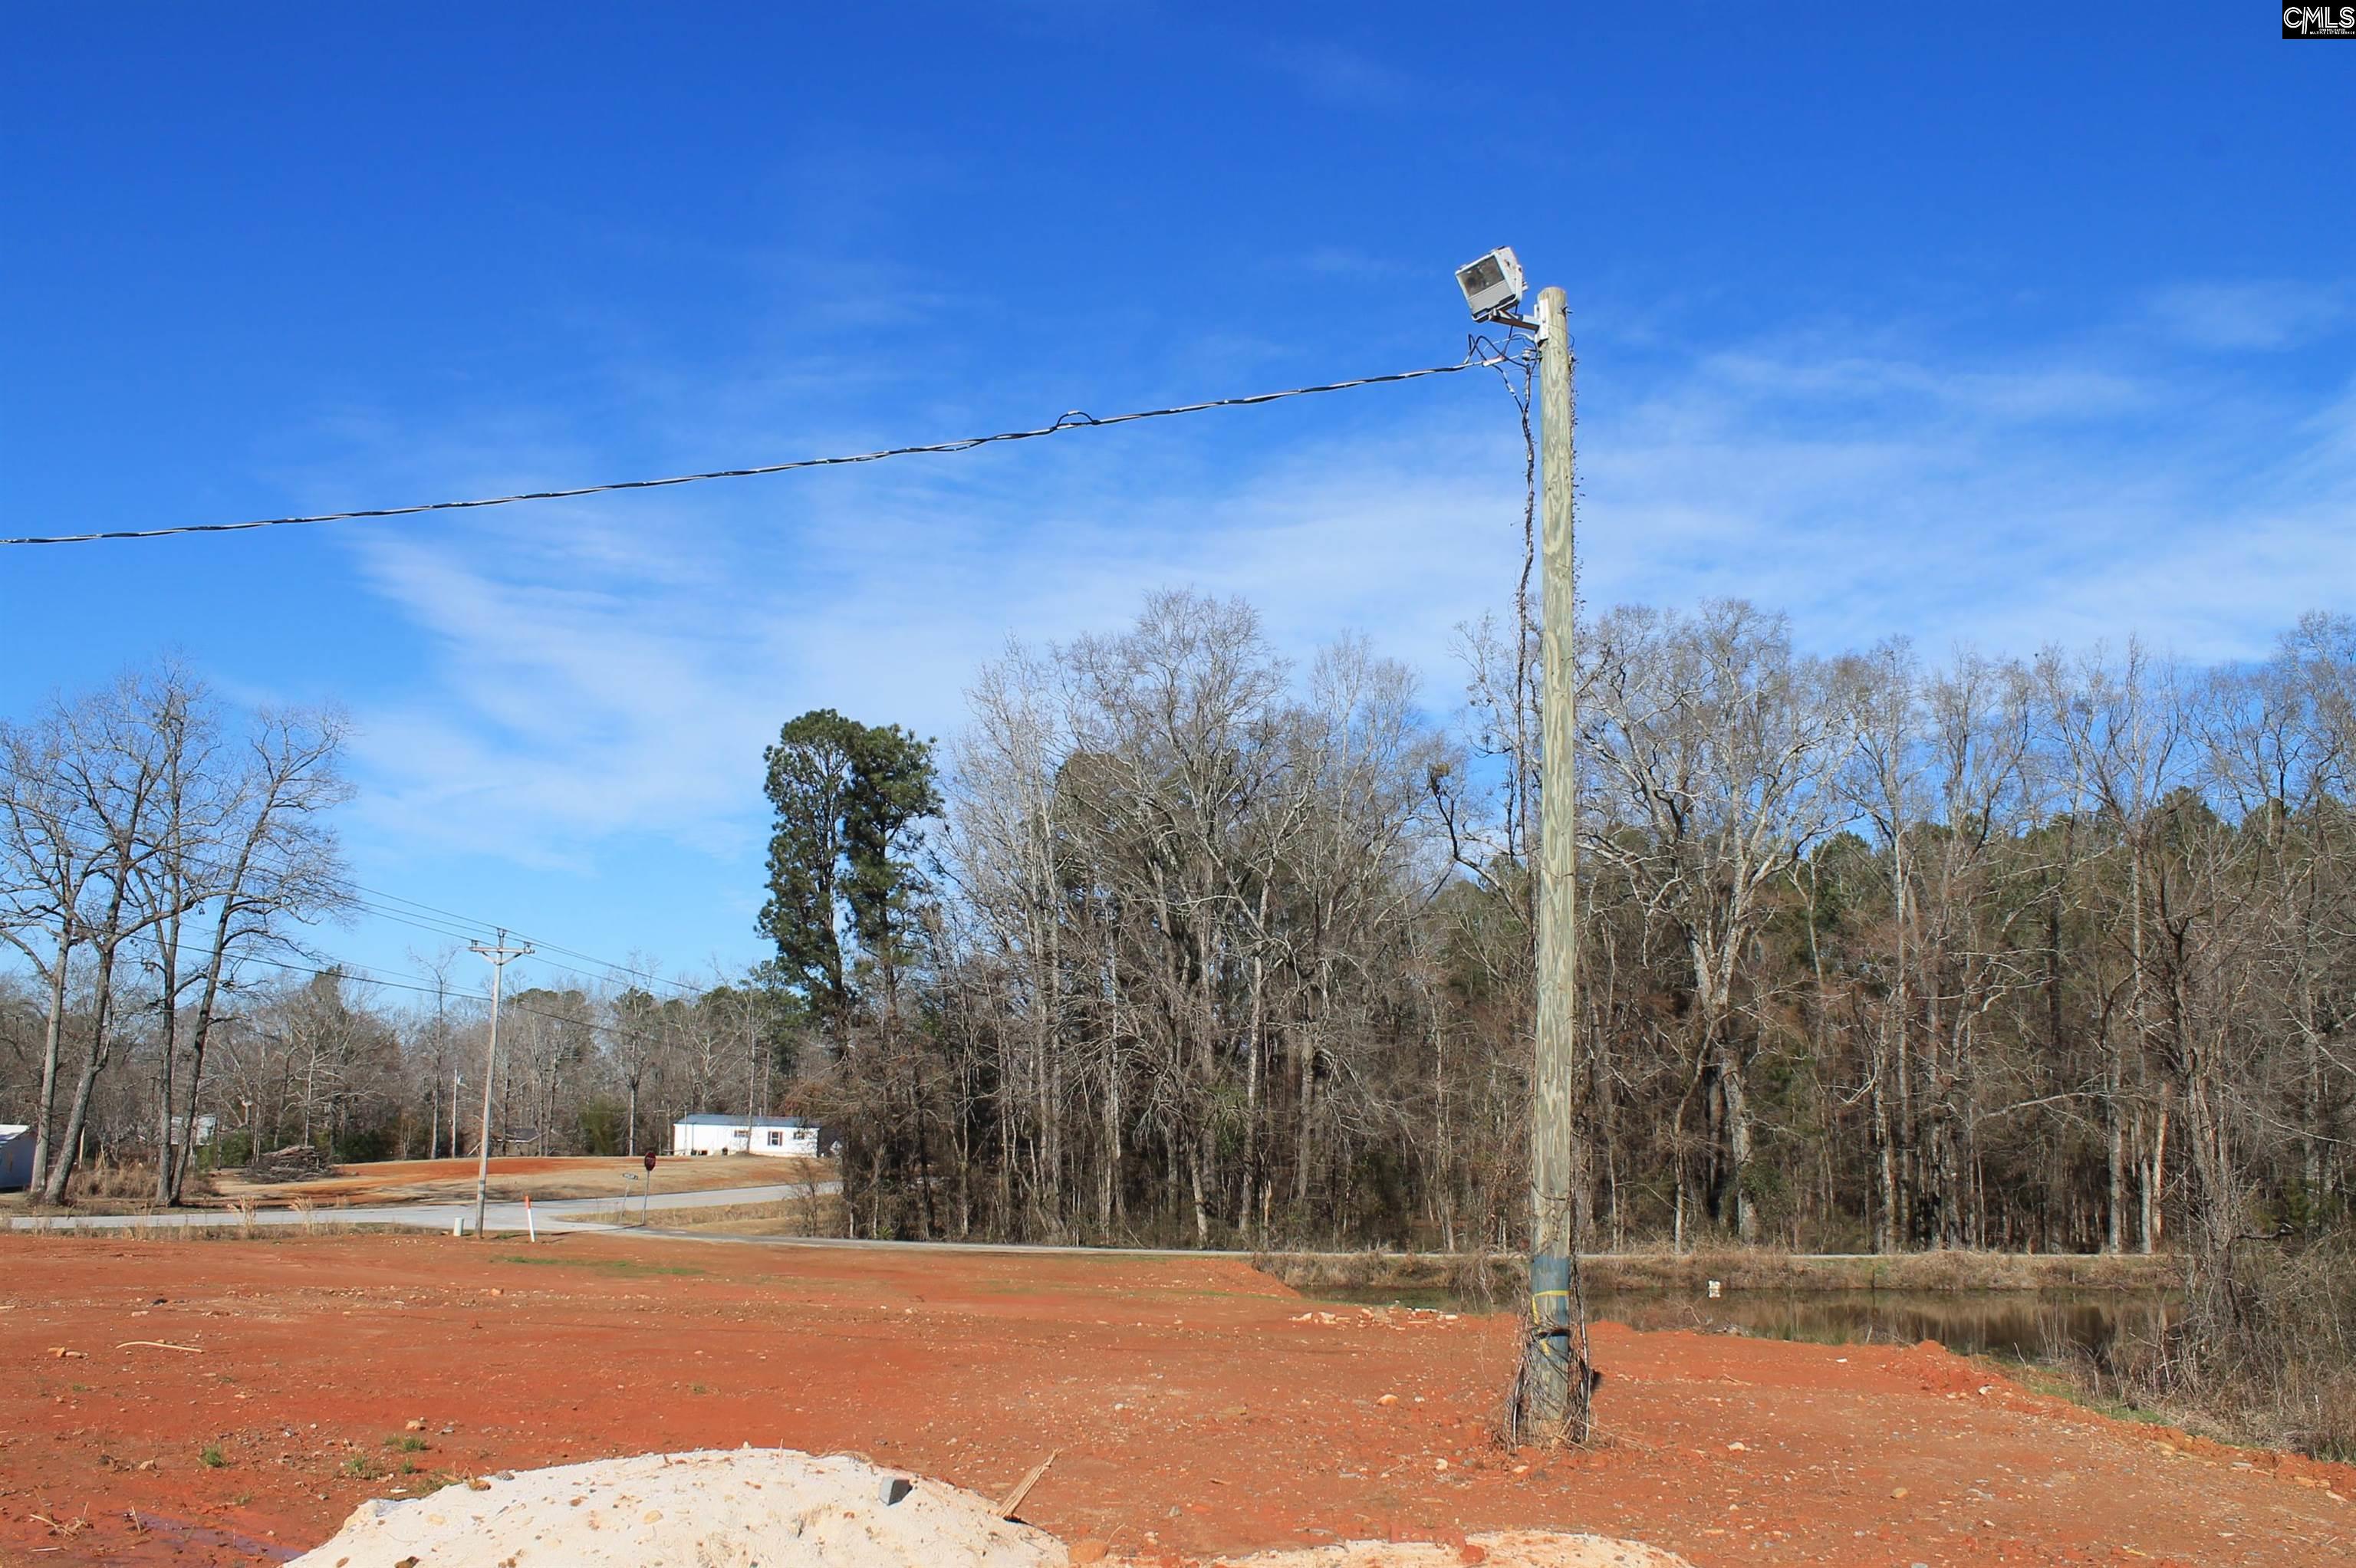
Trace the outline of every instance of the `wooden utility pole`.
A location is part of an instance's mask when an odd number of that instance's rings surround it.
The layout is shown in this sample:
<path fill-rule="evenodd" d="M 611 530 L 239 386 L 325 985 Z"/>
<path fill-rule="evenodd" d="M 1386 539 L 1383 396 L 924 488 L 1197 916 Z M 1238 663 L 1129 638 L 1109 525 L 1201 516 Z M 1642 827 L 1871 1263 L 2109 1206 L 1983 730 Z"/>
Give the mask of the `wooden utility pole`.
<path fill-rule="evenodd" d="M 475 1232 L 478 1240 L 484 1233 L 487 1183 L 487 1168 L 493 1084 L 496 1072 L 501 979 L 505 964 L 535 951 L 530 944 L 508 947 L 503 928 L 493 944 L 472 944 L 470 950 L 489 961 L 493 968 L 490 1021 L 484 1077 L 478 1162 L 477 1191 L 475 1208 Z"/>
<path fill-rule="evenodd" d="M 1533 1212 L 1530 1287 L 1535 1353 L 1528 1359 L 1526 1420 L 1538 1431 L 1559 1431 L 1585 1404 L 1583 1389 L 1575 1389 L 1571 1285 L 1577 901 L 1575 731 L 1576 727 L 1573 369 L 1564 290 L 1547 287 L 1537 297 L 1542 515 L 1542 792 L 1538 851 L 1538 935 L 1534 1083 L 1530 1159 Z"/>

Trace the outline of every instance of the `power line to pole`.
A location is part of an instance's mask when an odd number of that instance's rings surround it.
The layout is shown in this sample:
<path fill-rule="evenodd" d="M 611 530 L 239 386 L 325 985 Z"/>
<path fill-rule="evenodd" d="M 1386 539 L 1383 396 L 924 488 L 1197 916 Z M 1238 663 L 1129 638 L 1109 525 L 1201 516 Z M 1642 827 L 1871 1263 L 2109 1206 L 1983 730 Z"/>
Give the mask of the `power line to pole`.
<path fill-rule="evenodd" d="M 1077 411 L 1066 411 L 1048 425 L 872 451 L 730 469 L 474 498 L 232 522 L 91 531 L 68 535 L 0 537 L 0 547 L 66 544 L 242 531 L 260 528 L 394 517 L 648 489 L 864 464 L 905 456 L 961 453 L 991 444 L 1046 438 L 1076 430 L 1097 429 L 1230 408 L 1256 407 L 1288 400 L 1455 374 L 1497 362 L 1470 354 L 1460 362 L 1310 386 L 1098 417 Z"/>
<path fill-rule="evenodd" d="M 1531 1359 L 1531 1415 L 1541 1426 L 1560 1426 L 1575 1438 L 1585 1436 L 1586 1377 L 1583 1321 L 1573 1320 L 1573 1185 L 1576 1178 L 1572 1108 L 1576 1067 L 1577 890 L 1577 780 L 1574 759 L 1577 716 L 1573 360 L 1567 325 L 1567 296 L 1561 288 L 1546 288 L 1537 296 L 1542 508 L 1542 773 L 1535 1078 L 1531 1153 L 1533 1221 L 1530 1287 L 1536 1356 Z"/>
<path fill-rule="evenodd" d="M 491 1009 L 483 1089 L 477 1197 L 475 1207 L 475 1232 L 478 1239 L 484 1234 L 487 1186 L 487 1169 L 493 1082 L 496 1071 L 502 975 L 506 964 L 535 951 L 530 944 L 508 946 L 503 927 L 491 944 L 470 944 L 470 951 L 486 958 L 492 965 Z"/>

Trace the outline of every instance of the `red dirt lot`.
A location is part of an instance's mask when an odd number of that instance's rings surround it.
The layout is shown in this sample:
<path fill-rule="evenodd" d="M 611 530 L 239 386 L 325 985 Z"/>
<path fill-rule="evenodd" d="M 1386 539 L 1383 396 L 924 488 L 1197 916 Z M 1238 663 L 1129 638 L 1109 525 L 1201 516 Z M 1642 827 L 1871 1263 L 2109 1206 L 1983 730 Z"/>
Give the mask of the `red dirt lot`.
<path fill-rule="evenodd" d="M 757 1444 L 850 1451 L 997 1496 L 1052 1449 L 1061 1451 L 1023 1514 L 1066 1539 L 1108 1538 L 1119 1551 L 1210 1554 L 1352 1538 L 1440 1539 L 1514 1526 L 1586 1530 L 1652 1541 L 1698 1563 L 2317 1564 L 2355 1561 L 2356 1471 L 2187 1440 L 2037 1396 L 1939 1349 L 1840 1348 L 1601 1328 L 1602 1444 L 1584 1454 L 1503 1454 L 1487 1435 L 1515 1346 L 1512 1320 L 1320 1306 L 1234 1261 L 760 1246 L 573 1235 L 548 1244 L 398 1235 L 173 1243 L 0 1235 L 0 1568 L 77 1563 L 247 1563 L 281 1558 L 324 1540 L 360 1499 L 458 1477 L 630 1453 Z"/>

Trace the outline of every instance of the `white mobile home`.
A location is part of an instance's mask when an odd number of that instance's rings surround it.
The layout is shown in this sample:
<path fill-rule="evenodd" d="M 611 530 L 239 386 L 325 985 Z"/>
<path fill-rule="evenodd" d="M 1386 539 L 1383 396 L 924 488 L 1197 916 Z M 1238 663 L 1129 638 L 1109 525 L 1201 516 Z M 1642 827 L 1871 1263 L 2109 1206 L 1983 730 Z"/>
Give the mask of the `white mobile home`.
<path fill-rule="evenodd" d="M 28 1187 L 30 1183 L 33 1141 L 30 1126 L 22 1125 L 0 1125 L 0 1191 L 18 1190 Z"/>
<path fill-rule="evenodd" d="M 673 1157 L 751 1153 L 758 1156 L 814 1157 L 819 1153 L 819 1128 L 817 1123 L 797 1118 L 762 1117 L 750 1118 L 710 1114 L 685 1116 L 674 1122 Z"/>

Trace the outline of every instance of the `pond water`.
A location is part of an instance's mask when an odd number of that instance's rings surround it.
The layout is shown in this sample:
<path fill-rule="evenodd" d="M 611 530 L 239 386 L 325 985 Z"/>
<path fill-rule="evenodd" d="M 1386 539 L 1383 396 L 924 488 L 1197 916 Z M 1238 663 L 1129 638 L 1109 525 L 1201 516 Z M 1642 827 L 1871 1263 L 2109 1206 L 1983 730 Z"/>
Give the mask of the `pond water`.
<path fill-rule="evenodd" d="M 2140 1339 L 2157 1334 L 2178 1307 L 2167 1293 L 2094 1291 L 1933 1291 L 1792 1290 L 1730 1291 L 1716 1301 L 1684 1290 L 1599 1292 L 1589 1294 L 1590 1317 L 1647 1330 L 1676 1328 L 1830 1344 L 1937 1342 L 1959 1353 L 2044 1361 L 2081 1352 L 2103 1356 L 2123 1333 Z M 1444 1291 L 1333 1288 L 1317 1292 L 1326 1297 L 1367 1304 L 1395 1304 L 1472 1312 L 1490 1310 Z"/>

